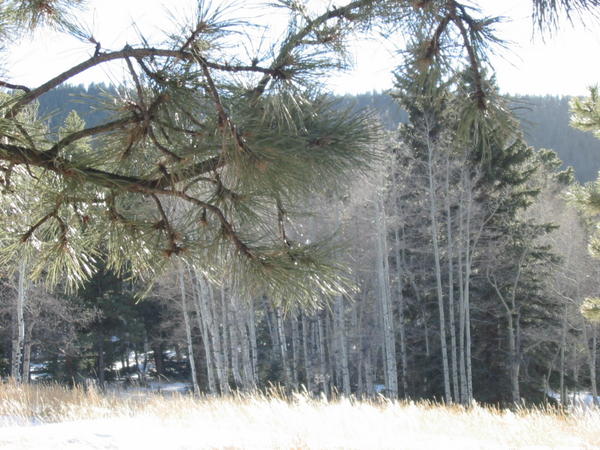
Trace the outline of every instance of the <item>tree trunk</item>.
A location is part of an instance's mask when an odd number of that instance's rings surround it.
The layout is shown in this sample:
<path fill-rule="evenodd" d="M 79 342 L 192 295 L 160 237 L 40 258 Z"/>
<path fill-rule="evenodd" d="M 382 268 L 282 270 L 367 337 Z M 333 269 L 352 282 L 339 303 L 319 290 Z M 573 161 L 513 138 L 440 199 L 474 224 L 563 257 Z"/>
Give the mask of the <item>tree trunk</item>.
<path fill-rule="evenodd" d="M 256 323 L 256 316 L 254 308 L 254 300 L 249 301 L 248 316 L 248 328 L 250 343 L 250 348 L 252 355 L 252 365 L 253 383 L 256 387 L 259 381 L 258 374 L 258 353 L 257 346 Z"/>
<path fill-rule="evenodd" d="M 163 376 L 164 372 L 163 348 L 163 344 L 160 342 L 156 342 L 152 345 L 152 349 L 154 357 L 155 367 L 157 374 L 159 378 Z"/>
<path fill-rule="evenodd" d="M 387 227 L 382 195 L 381 193 L 376 200 L 378 222 L 377 239 L 377 270 L 379 290 L 379 297 L 382 317 L 383 333 L 383 341 L 385 376 L 385 382 L 388 395 L 392 398 L 397 398 L 398 394 L 397 377 L 397 367 L 395 341 L 395 333 L 389 281 L 389 271 L 387 237 Z"/>
<path fill-rule="evenodd" d="M 29 383 L 31 378 L 30 377 L 31 358 L 32 342 L 32 334 L 34 325 L 34 321 L 30 321 L 26 327 L 23 356 L 22 375 L 22 379 L 24 383 Z"/>
<path fill-rule="evenodd" d="M 567 393 L 566 386 L 564 381 L 564 377 L 566 369 L 565 358 L 566 343 L 567 331 L 567 307 L 565 304 L 564 308 L 562 320 L 561 345 L 560 352 L 560 395 L 562 407 L 567 405 Z"/>
<path fill-rule="evenodd" d="M 304 363 L 304 367 L 306 388 L 309 393 L 313 394 L 313 381 L 312 358 L 312 351 L 310 354 L 308 349 L 313 347 L 309 347 L 310 331 L 309 329 L 310 325 L 307 318 L 305 313 L 303 312 L 301 313 L 302 335 L 302 346 Z"/>
<path fill-rule="evenodd" d="M 397 287 L 398 317 L 398 322 L 397 322 L 400 338 L 400 342 L 401 364 L 402 368 L 401 377 L 401 381 L 403 392 L 405 399 L 408 395 L 408 376 L 406 340 L 405 322 L 404 313 L 405 306 L 404 301 L 402 272 L 403 260 L 401 259 L 400 244 L 398 229 L 396 229 L 394 233 L 395 239 L 395 259 L 396 265 Z"/>
<path fill-rule="evenodd" d="M 348 363 L 348 356 L 346 340 L 345 323 L 345 314 L 344 301 L 342 296 L 337 296 L 334 303 L 335 327 L 335 332 L 337 336 L 338 359 L 339 371 L 341 375 L 342 389 L 344 395 L 349 396 L 351 393 L 349 368 Z"/>
<path fill-rule="evenodd" d="M 459 247 L 457 253 L 458 272 L 459 300 L 459 354 L 460 394 L 460 400 L 463 405 L 467 405 L 471 403 L 468 394 L 466 368 L 466 306 L 464 288 L 465 284 L 464 279 L 463 252 L 463 248 Z M 464 235 L 463 218 L 463 203 L 462 205 L 463 195 L 461 191 L 461 197 L 459 203 L 458 221 L 459 233 L 459 242 L 463 247 L 466 240 Z"/>
<path fill-rule="evenodd" d="M 463 293 L 464 297 L 465 321 L 465 344 L 467 399 L 467 404 L 471 404 L 473 400 L 472 369 L 472 362 L 471 349 L 472 345 L 471 334 L 470 307 L 470 283 L 472 262 L 471 247 L 471 240 L 470 236 L 471 230 L 472 200 L 471 182 L 466 172 L 464 174 L 467 196 L 467 209 L 465 229 L 465 271 Z"/>
<path fill-rule="evenodd" d="M 431 234 L 433 247 L 434 263 L 439 314 L 440 332 L 440 341 L 441 345 L 444 388 L 445 399 L 446 403 L 452 403 L 452 396 L 450 388 L 449 371 L 446 336 L 445 311 L 444 307 L 439 248 L 436 196 L 434 183 L 433 164 L 433 148 L 432 143 L 427 139 L 428 157 L 429 203 L 429 210 L 431 225 Z"/>
<path fill-rule="evenodd" d="M 188 273 L 189 273 L 192 286 L 193 298 L 193 302 L 199 331 L 200 329 L 204 350 L 207 374 L 208 388 L 210 394 L 215 394 L 216 392 L 212 354 L 211 348 L 213 347 L 209 335 L 209 323 L 207 311 L 203 308 L 203 301 L 202 297 L 207 294 L 201 289 L 199 279 L 194 282 L 193 271 L 189 268 Z M 196 271 L 196 277 L 200 276 Z"/>
<path fill-rule="evenodd" d="M 298 326 L 297 311 L 290 312 L 291 313 L 292 345 L 292 379 L 294 390 L 298 390 L 299 382 L 299 377 L 298 375 L 300 363 L 300 339 Z"/>
<path fill-rule="evenodd" d="M 105 364 L 104 343 L 104 339 L 101 334 L 98 338 L 98 346 L 97 353 L 98 351 L 97 360 L 97 364 L 98 384 L 101 390 L 105 390 Z"/>
<path fill-rule="evenodd" d="M 450 158 L 448 152 L 446 160 L 445 195 L 446 223 L 447 227 L 447 252 L 448 274 L 448 294 L 449 316 L 449 325 L 451 341 L 451 352 L 452 374 L 453 390 L 454 400 L 458 401 L 460 397 L 459 390 L 458 368 L 457 361 L 457 346 L 455 325 L 454 298 L 454 271 L 453 262 L 454 254 L 453 245 L 452 218 L 450 202 L 450 185 L 449 181 L 450 175 Z"/>
<path fill-rule="evenodd" d="M 188 354 L 188 359 L 190 367 L 193 390 L 197 395 L 200 391 L 199 388 L 195 363 L 193 347 L 191 328 L 187 305 L 185 285 L 184 272 L 182 265 L 178 270 L 181 298 L 181 304 L 186 334 Z"/>
<path fill-rule="evenodd" d="M 18 276 L 18 289 L 16 303 L 16 332 L 12 344 L 11 377 L 19 384 L 22 380 L 22 367 L 23 349 L 25 337 L 25 329 L 24 310 L 26 302 L 26 291 L 27 287 L 26 278 L 26 265 L 25 258 L 21 258 L 19 265 Z"/>
<path fill-rule="evenodd" d="M 288 359 L 287 342 L 283 320 L 281 311 L 279 307 L 275 306 L 276 326 L 276 331 L 278 336 L 279 346 L 280 355 L 285 386 L 289 392 L 293 389 L 289 364 Z"/>
<path fill-rule="evenodd" d="M 325 332 L 322 318 L 320 313 L 317 314 L 318 349 L 320 366 L 320 372 L 319 377 L 321 382 L 322 392 L 328 399 L 330 395 L 329 384 L 329 374 L 327 368 L 326 345 Z"/>
<path fill-rule="evenodd" d="M 511 387 L 511 397 L 514 404 L 520 403 L 519 371 L 520 366 L 519 359 L 519 354 L 517 346 L 517 341 L 518 339 L 515 327 L 515 322 L 519 320 L 515 313 L 512 311 L 507 312 L 507 322 L 509 346 L 510 375 Z"/>
<path fill-rule="evenodd" d="M 590 374 L 592 394 L 594 397 L 594 403 L 596 406 L 600 406 L 600 399 L 598 396 L 598 392 L 596 380 L 597 352 L 597 345 L 598 347 L 597 338 L 597 331 L 598 329 L 597 324 L 592 324 L 592 345 L 590 367 Z"/>

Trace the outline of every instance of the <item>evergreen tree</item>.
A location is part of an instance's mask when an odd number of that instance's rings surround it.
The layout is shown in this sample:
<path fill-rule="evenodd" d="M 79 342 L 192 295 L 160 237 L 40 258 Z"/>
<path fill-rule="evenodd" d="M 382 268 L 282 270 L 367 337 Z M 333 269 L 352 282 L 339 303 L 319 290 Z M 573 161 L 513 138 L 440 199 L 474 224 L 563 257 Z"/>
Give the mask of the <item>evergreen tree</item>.
<path fill-rule="evenodd" d="M 592 132 L 596 137 L 600 138 L 600 96 L 598 86 L 590 88 L 590 96 L 582 99 L 573 99 L 571 106 L 571 125 L 579 129 Z M 600 213 L 600 177 L 595 181 L 581 187 L 574 189 L 572 193 L 574 201 L 588 217 L 597 217 Z M 596 297 L 590 297 L 584 303 L 581 308 L 582 313 L 589 319 L 600 320 L 600 299 Z M 596 226 L 596 231 L 592 236 L 589 245 L 590 252 L 595 257 L 600 257 L 600 234 Z"/>

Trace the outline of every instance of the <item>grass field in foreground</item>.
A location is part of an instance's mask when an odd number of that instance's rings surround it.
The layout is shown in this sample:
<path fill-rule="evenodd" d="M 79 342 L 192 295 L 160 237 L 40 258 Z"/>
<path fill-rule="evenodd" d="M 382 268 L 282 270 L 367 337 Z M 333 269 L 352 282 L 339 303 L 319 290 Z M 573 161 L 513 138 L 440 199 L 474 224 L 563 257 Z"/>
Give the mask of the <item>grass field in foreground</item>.
<path fill-rule="evenodd" d="M 477 406 L 466 408 L 455 406 L 448 407 L 424 402 L 363 401 L 341 398 L 335 401 L 315 400 L 299 394 L 286 401 L 278 395 L 246 394 L 223 398 L 204 398 L 177 395 L 166 397 L 156 394 L 145 394 L 136 396 L 110 395 L 78 388 L 70 389 L 55 385 L 43 386 L 19 386 L 6 382 L 0 385 L 0 448 L 7 449 L 159 448 L 163 449 L 192 448 L 420 448 L 424 449 L 513 448 L 600 448 L 600 410 L 565 414 L 555 410 L 523 409 L 514 412 Z"/>

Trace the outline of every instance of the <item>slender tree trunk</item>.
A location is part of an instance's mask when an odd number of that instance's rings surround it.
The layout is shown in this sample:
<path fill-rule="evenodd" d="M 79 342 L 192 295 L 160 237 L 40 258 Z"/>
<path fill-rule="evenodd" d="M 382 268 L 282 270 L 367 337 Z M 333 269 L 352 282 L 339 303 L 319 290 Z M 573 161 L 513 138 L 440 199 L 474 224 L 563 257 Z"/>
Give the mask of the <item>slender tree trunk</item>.
<path fill-rule="evenodd" d="M 153 352 L 156 371 L 159 378 L 163 376 L 164 372 L 163 363 L 163 344 L 159 342 L 153 344 L 152 347 Z"/>
<path fill-rule="evenodd" d="M 299 382 L 299 377 L 298 375 L 300 363 L 300 337 L 298 327 L 297 311 L 292 311 L 290 320 L 291 324 L 292 348 L 292 381 L 294 390 L 298 390 Z"/>
<path fill-rule="evenodd" d="M 565 382 L 564 377 L 566 369 L 566 363 L 565 352 L 566 348 L 567 326 L 567 308 L 566 303 L 563 310 L 562 325 L 561 339 L 560 358 L 560 392 L 561 404 L 566 407 L 567 403 L 567 395 Z"/>
<path fill-rule="evenodd" d="M 382 195 L 380 195 L 376 200 L 378 223 L 377 246 L 377 267 L 381 313 L 382 313 L 384 362 L 386 387 L 387 392 L 390 397 L 394 398 L 398 397 L 396 352 L 395 343 L 395 333 L 389 281 L 389 271 L 387 237 L 387 227 Z"/>
<path fill-rule="evenodd" d="M 101 333 L 98 338 L 98 353 L 97 360 L 98 382 L 99 386 L 101 390 L 105 390 L 105 363 L 104 342 L 104 338 Z"/>
<path fill-rule="evenodd" d="M 460 400 L 463 405 L 471 403 L 468 396 L 466 369 L 466 353 L 465 349 L 466 329 L 466 307 L 464 291 L 464 271 L 462 254 L 464 249 L 459 248 L 457 252 L 459 297 L 459 356 L 460 390 Z M 459 242 L 464 246 L 466 239 L 464 235 L 463 218 L 462 191 L 459 203 L 458 223 L 459 229 Z"/>
<path fill-rule="evenodd" d="M 344 395 L 348 396 L 351 394 L 349 369 L 345 327 L 345 314 L 344 301 L 342 296 L 337 296 L 334 303 L 335 325 L 335 329 L 337 336 L 338 358 L 339 367 L 341 375 L 342 387 Z"/>
<path fill-rule="evenodd" d="M 276 306 L 275 308 L 276 324 L 276 331 L 278 336 L 280 356 L 281 360 L 283 375 L 284 379 L 284 383 L 288 391 L 291 391 L 293 388 L 291 380 L 291 376 L 289 364 L 288 360 L 287 343 L 283 319 L 282 314 L 280 308 Z"/>
<path fill-rule="evenodd" d="M 597 348 L 598 344 L 597 339 L 598 332 L 597 334 L 598 327 L 596 324 L 592 324 L 592 343 L 590 363 L 589 365 L 590 369 L 590 374 L 592 394 L 594 398 L 594 403 L 596 406 L 600 406 L 600 397 L 598 397 L 598 392 L 596 380 L 597 374 L 596 368 L 597 364 Z"/>
<path fill-rule="evenodd" d="M 302 335 L 302 345 L 304 364 L 305 378 L 306 388 L 309 393 L 313 394 L 313 376 L 314 378 L 312 367 L 312 351 L 310 354 L 308 349 L 313 347 L 309 347 L 310 330 L 309 329 L 310 325 L 307 318 L 305 313 L 301 313 Z"/>
<path fill-rule="evenodd" d="M 32 342 L 32 334 L 34 326 L 34 322 L 30 320 L 26 327 L 25 334 L 24 347 L 23 356 L 22 377 L 23 383 L 29 383 L 31 378 L 30 377 L 31 358 Z"/>
<path fill-rule="evenodd" d="M 407 351 L 406 347 L 405 312 L 405 305 L 403 289 L 403 258 L 400 251 L 401 243 L 398 227 L 394 230 L 395 246 L 396 279 L 396 290 L 398 309 L 398 319 L 397 324 L 400 337 L 401 377 L 403 396 L 408 398 Z M 395 174 L 392 174 L 394 196 L 395 200 L 395 207 L 397 216 L 400 217 L 401 215 L 400 207 L 398 203 L 398 194 L 395 182 Z"/>
<path fill-rule="evenodd" d="M 216 389 L 213 364 L 212 362 L 211 341 L 209 334 L 209 328 L 207 312 L 203 307 L 203 301 L 202 297 L 206 294 L 202 291 L 199 280 L 194 281 L 193 270 L 189 268 L 188 272 L 190 276 L 194 301 L 193 300 L 194 309 L 196 313 L 198 328 L 200 330 L 204 349 L 207 374 L 208 388 L 210 394 L 212 395 L 216 393 Z M 198 277 L 199 273 L 196 273 L 196 277 Z"/>
<path fill-rule="evenodd" d="M 252 355 L 252 369 L 253 383 L 255 387 L 259 381 L 258 374 L 258 353 L 257 346 L 256 323 L 256 316 L 254 308 L 254 300 L 249 301 L 248 316 L 248 330 L 250 342 L 250 347 Z"/>
<path fill-rule="evenodd" d="M 239 353 L 241 357 L 242 365 L 242 382 L 244 390 L 248 391 L 255 388 L 250 350 L 250 345 L 246 323 L 248 319 L 247 309 L 247 305 L 241 303 L 239 299 L 232 297 L 232 302 L 236 303 L 233 308 L 234 315 L 237 328 L 237 334 L 239 338 Z"/>
<path fill-rule="evenodd" d="M 241 350 L 238 332 L 238 328 L 236 322 L 235 307 L 230 295 L 230 302 L 228 306 L 228 325 L 230 345 L 230 354 L 232 373 L 235 384 L 238 390 L 243 387 L 243 382 L 240 370 L 240 356 Z"/>
<path fill-rule="evenodd" d="M 327 367 L 326 344 L 325 331 L 321 314 L 317 313 L 317 318 L 318 347 L 320 367 L 320 376 L 322 392 L 328 399 L 330 395 L 329 382 L 329 375 Z"/>
<path fill-rule="evenodd" d="M 519 373 L 519 358 L 517 344 L 517 335 L 515 327 L 515 323 L 518 319 L 512 310 L 507 313 L 507 320 L 509 347 L 510 370 L 511 392 L 511 396 L 513 404 L 518 404 L 520 400 Z"/>
<path fill-rule="evenodd" d="M 178 271 L 181 297 L 181 304 L 186 334 L 188 354 L 188 360 L 190 366 L 193 390 L 197 395 L 200 391 L 199 388 L 195 363 L 193 347 L 191 328 L 187 305 L 184 274 L 183 267 L 181 266 Z"/>
<path fill-rule="evenodd" d="M 471 233 L 472 198 L 471 183 L 465 171 L 467 199 L 467 209 L 465 229 L 465 273 L 463 293 L 464 295 L 465 321 L 466 378 L 467 386 L 467 404 L 471 404 L 473 400 L 472 369 L 472 359 L 471 352 L 472 344 L 471 335 L 470 304 L 470 283 L 472 262 L 470 233 Z"/>
<path fill-rule="evenodd" d="M 448 152 L 446 160 L 445 195 L 446 223 L 447 227 L 447 251 L 448 273 L 448 294 L 449 316 L 449 325 L 451 341 L 451 352 L 452 374 L 454 400 L 458 402 L 460 398 L 459 389 L 458 369 L 457 358 L 457 347 L 455 326 L 454 299 L 454 271 L 453 262 L 454 254 L 453 245 L 452 218 L 450 202 L 450 158 Z"/>
<path fill-rule="evenodd" d="M 230 372 L 230 366 L 229 347 L 230 349 L 228 323 L 229 319 L 228 304 L 226 300 L 225 285 L 223 284 L 220 289 L 221 310 L 220 319 L 221 344 L 221 359 L 223 370 L 223 383 L 221 386 L 221 393 L 226 393 L 230 392 L 229 378 Z M 227 389 L 223 392 L 223 388 Z"/>
<path fill-rule="evenodd" d="M 432 143 L 427 139 L 428 157 L 429 203 L 429 209 L 431 225 L 431 234 L 433 246 L 436 282 L 436 287 L 438 302 L 440 329 L 440 341 L 441 345 L 444 388 L 445 399 L 446 403 L 452 403 L 452 396 L 450 388 L 449 371 L 446 336 L 445 310 L 444 306 L 442 280 L 441 276 L 440 255 L 438 239 L 438 230 L 437 213 L 436 196 L 434 183 L 433 164 L 433 148 Z"/>
<path fill-rule="evenodd" d="M 365 358 L 364 359 L 365 382 L 366 386 L 366 391 L 367 395 L 371 397 L 375 394 L 374 389 L 374 378 L 372 362 L 372 357 L 371 350 L 369 349 Z"/>
<path fill-rule="evenodd" d="M 18 288 L 16 304 L 16 332 L 12 344 L 11 377 L 19 384 L 22 380 L 22 367 L 23 349 L 25 337 L 25 328 L 24 311 L 27 297 L 26 266 L 25 258 L 21 258 L 19 265 L 18 276 Z"/>

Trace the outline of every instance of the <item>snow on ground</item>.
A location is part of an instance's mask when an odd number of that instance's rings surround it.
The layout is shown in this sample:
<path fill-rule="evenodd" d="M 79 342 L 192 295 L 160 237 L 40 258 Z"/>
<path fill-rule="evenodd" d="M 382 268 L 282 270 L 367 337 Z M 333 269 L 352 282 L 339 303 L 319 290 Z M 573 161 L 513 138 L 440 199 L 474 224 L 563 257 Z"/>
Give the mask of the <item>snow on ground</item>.
<path fill-rule="evenodd" d="M 422 410 L 417 405 L 383 410 L 367 405 L 347 403 L 315 405 L 299 403 L 291 406 L 283 402 L 237 404 L 227 401 L 182 411 L 174 415 L 149 414 L 48 424 L 16 424 L 0 427 L 0 449 L 13 450 L 47 449 L 52 450 L 86 449 L 167 450 L 213 448 L 245 448 L 249 449 L 294 448 L 415 449 L 469 450 L 474 449 L 592 449 L 599 440 L 586 438 L 544 417 L 531 420 L 509 413 L 503 416 L 494 415 L 483 409 L 477 409 L 469 415 L 456 416 L 435 410 Z"/>
<path fill-rule="evenodd" d="M 467 437 L 440 435 L 425 435 L 409 430 L 388 430 L 389 435 L 371 434 L 366 429 L 361 437 L 353 433 L 340 441 L 338 432 L 334 437 L 328 437 L 326 433 L 320 437 L 305 435 L 281 435 L 287 430 L 268 429 L 261 427 L 253 429 L 233 423 L 226 427 L 200 421 L 196 423 L 185 422 L 161 421 L 156 418 L 123 418 L 118 419 L 92 420 L 41 425 L 35 426 L 17 426 L 0 429 L 0 448 L 7 450 L 21 450 L 42 449 L 46 450 L 93 449 L 125 449 L 129 450 L 142 449 L 146 450 L 157 449 L 163 450 L 217 448 L 241 448 L 254 449 L 277 448 L 360 448 L 368 449 L 387 448 L 432 449 L 505 449 L 503 445 L 491 442 L 485 442 Z"/>

